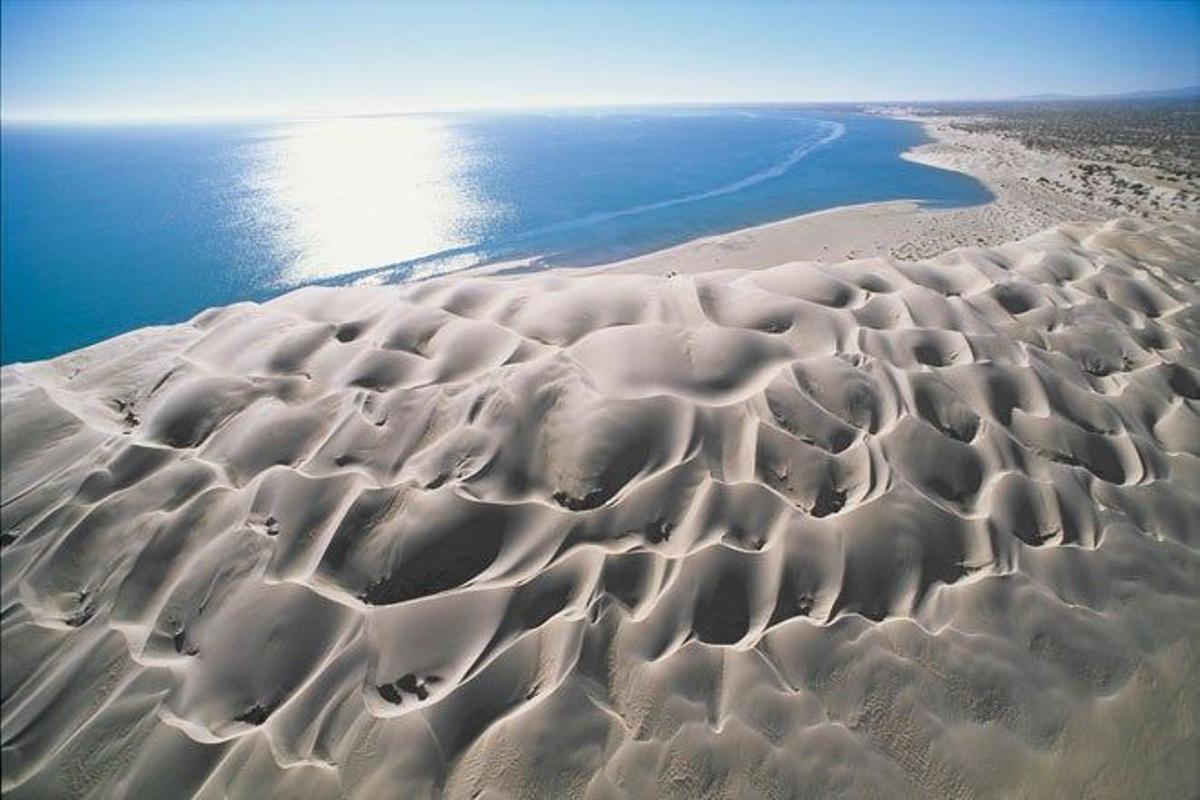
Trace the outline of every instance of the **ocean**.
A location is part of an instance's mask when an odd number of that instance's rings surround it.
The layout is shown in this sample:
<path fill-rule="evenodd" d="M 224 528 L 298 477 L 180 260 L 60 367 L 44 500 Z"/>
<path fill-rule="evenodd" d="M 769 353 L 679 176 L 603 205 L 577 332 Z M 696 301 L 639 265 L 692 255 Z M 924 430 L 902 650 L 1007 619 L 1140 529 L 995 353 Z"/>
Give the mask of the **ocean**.
<path fill-rule="evenodd" d="M 971 177 L 904 161 L 899 154 L 927 139 L 917 124 L 811 106 L 738 107 L 380 116 L 253 124 L 122 126 L 5 125 L 0 141 L 0 358 L 5 363 L 51 357 L 148 324 L 182 322 L 206 307 L 244 300 L 263 300 L 305 284 L 404 281 L 490 262 L 532 258 L 544 265 L 588 265 L 638 255 L 696 238 L 842 205 L 911 198 L 932 206 L 967 206 L 989 201 L 990 193 Z"/>

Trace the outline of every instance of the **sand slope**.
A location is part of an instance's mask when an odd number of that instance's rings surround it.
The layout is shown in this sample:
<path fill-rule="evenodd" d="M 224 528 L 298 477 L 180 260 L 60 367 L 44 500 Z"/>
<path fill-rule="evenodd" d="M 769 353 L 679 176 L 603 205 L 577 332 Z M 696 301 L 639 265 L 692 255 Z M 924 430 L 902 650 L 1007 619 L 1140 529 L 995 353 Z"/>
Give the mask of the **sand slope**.
<path fill-rule="evenodd" d="M 1200 232 L 1189 227 L 1113 224 L 1059 228 L 998 249 L 965 249 L 918 264 L 872 260 L 669 277 L 592 274 L 442 280 L 414 286 L 300 290 L 270 303 L 211 310 L 186 325 L 138 332 L 53 361 L 3 369 L 2 748 L 5 797 L 425 797 L 898 797 L 903 796 L 1196 797 L 1200 779 Z"/>

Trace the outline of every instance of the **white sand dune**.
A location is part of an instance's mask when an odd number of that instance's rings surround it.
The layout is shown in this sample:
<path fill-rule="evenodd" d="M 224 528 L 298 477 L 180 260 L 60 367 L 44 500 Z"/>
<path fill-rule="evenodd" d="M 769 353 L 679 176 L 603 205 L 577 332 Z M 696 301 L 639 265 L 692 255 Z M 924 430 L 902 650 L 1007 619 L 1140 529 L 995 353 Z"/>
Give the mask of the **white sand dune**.
<path fill-rule="evenodd" d="M 137 332 L 53 361 L 3 369 L 3 787 L 6 797 L 770 797 L 1197 797 L 1200 782 L 1200 230 L 1126 223 L 1056 228 L 1018 243 L 908 263 L 880 259 L 679 276 L 604 274 L 448 279 L 413 286 L 302 290 L 268 303 L 211 310 L 185 325 Z"/>

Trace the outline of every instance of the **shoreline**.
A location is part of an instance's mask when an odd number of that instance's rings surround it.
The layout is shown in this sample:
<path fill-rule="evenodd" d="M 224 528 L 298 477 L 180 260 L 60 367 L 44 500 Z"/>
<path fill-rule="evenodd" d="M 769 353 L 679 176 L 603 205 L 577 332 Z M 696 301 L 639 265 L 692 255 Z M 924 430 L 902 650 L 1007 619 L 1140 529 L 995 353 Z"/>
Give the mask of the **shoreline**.
<path fill-rule="evenodd" d="M 758 269 L 789 261 L 839 261 L 887 254 L 909 259 L 924 258 L 967 243 L 956 241 L 933 253 L 904 246 L 898 241 L 914 215 L 968 212 L 993 206 L 1001 197 L 993 176 L 986 171 L 950 164 L 924 153 L 926 148 L 945 143 L 945 135 L 934 128 L 929 119 L 910 115 L 893 115 L 899 119 L 919 124 L 931 140 L 901 153 L 901 159 L 966 175 L 981 182 L 993 197 L 981 205 L 941 209 L 926 208 L 918 198 L 871 201 L 823 209 L 716 234 L 708 234 L 658 250 L 605 263 L 582 266 L 558 265 L 539 266 L 537 256 L 478 265 L 464 270 L 418 278 L 417 281 L 438 280 L 452 276 L 504 276 L 551 272 L 590 274 L 601 271 L 664 274 L 671 272 L 692 274 L 711 270 L 730 269 Z M 879 240 L 869 241 L 856 230 L 865 222 L 878 224 L 882 221 L 887 223 L 887 234 Z M 999 244 L 1013 237 L 988 238 L 987 244 Z M 884 248 L 895 250 L 898 242 L 904 253 L 883 253 Z"/>
<path fill-rule="evenodd" d="M 1047 201 L 1020 195 L 998 164 L 1019 161 L 1024 165 L 1045 156 L 1023 148 L 1026 158 L 1014 159 L 1012 152 L 1000 155 L 1002 145 L 977 134 L 956 134 L 933 118 L 911 115 L 894 115 L 920 125 L 930 140 L 900 154 L 901 158 L 921 165 L 958 172 L 980 181 L 994 197 L 985 204 L 960 208 L 929 208 L 916 199 L 884 201 L 836 207 L 710 237 L 703 237 L 671 248 L 597 267 L 615 272 L 697 272 L 719 269 L 761 268 L 792 261 L 837 262 L 860 258 L 883 257 L 907 260 L 930 258 L 960 246 L 994 246 L 1031 235 L 1058 222 L 1094 221 L 1106 217 L 1100 214 L 1058 219 L 1046 212 Z"/>
<path fill-rule="evenodd" d="M 877 201 L 820 210 L 719 234 L 707 235 L 657 251 L 603 264 L 581 267 L 562 266 L 538 267 L 534 258 L 503 262 L 427 278 L 431 280 L 457 276 L 499 276 L 551 272 L 562 274 L 624 273 L 687 274 L 729 269 L 761 269 L 783 263 L 810 261 L 833 263 L 855 259 L 879 257 L 910 261 L 930 258 L 963 246 L 992 247 L 1027 237 L 1061 223 L 1092 223 L 1130 215 L 1154 222 L 1178 222 L 1181 215 L 1164 213 L 1145 202 L 1133 212 L 1118 213 L 1111 205 L 1113 195 L 1084 196 L 1075 172 L 1081 160 L 1031 148 L 996 134 L 966 131 L 954 126 L 961 118 L 875 111 L 919 124 L 931 140 L 903 152 L 899 157 L 915 163 L 968 175 L 983 184 L 994 197 L 984 204 L 957 208 L 929 208 L 917 199 Z"/>
<path fill-rule="evenodd" d="M 923 209 L 921 201 L 914 199 L 897 199 L 854 204 L 819 210 L 722 233 L 706 235 L 659 250 L 606 263 L 583 266 L 558 265 L 542 267 L 536 264 L 536 259 L 526 259 L 481 265 L 459 272 L 430 276 L 426 281 L 454 276 L 496 276 L 553 273 L 591 274 L 597 272 L 656 272 L 659 266 L 676 272 L 692 274 L 715 269 L 734 269 L 747 268 L 742 262 L 759 262 L 762 249 L 761 238 L 781 234 L 791 238 L 800 233 L 800 241 L 793 240 L 789 244 L 804 246 L 803 233 L 811 233 L 816 240 L 815 246 L 825 249 L 838 243 L 828 233 L 827 227 L 818 227 L 827 219 L 857 223 L 877 215 L 908 214 Z M 744 248 L 743 238 L 753 239 L 752 250 Z M 821 260 L 815 256 L 791 260 Z M 706 252 L 715 249 L 723 253 L 719 256 Z M 801 226 L 813 228 L 808 231 L 797 231 Z M 686 259 L 689 263 L 680 263 L 674 259 Z"/>

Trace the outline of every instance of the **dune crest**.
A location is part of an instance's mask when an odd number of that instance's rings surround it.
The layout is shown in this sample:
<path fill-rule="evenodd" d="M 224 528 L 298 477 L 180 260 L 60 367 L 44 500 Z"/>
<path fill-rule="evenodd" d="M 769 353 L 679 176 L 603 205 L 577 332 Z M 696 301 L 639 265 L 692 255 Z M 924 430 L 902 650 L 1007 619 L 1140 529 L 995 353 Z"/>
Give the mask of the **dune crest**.
<path fill-rule="evenodd" d="M 1200 789 L 1194 762 L 1200 731 L 1200 236 L 1195 227 L 1117 223 L 1058 227 L 1009 246 L 963 249 L 920 263 L 876 259 L 675 276 L 553 273 L 512 278 L 453 278 L 404 287 L 306 288 L 265 304 L 211 309 L 187 324 L 137 332 L 52 361 L 3 369 L 3 787 L 7 796 L 548 797 L 739 796 L 1194 796 Z"/>

